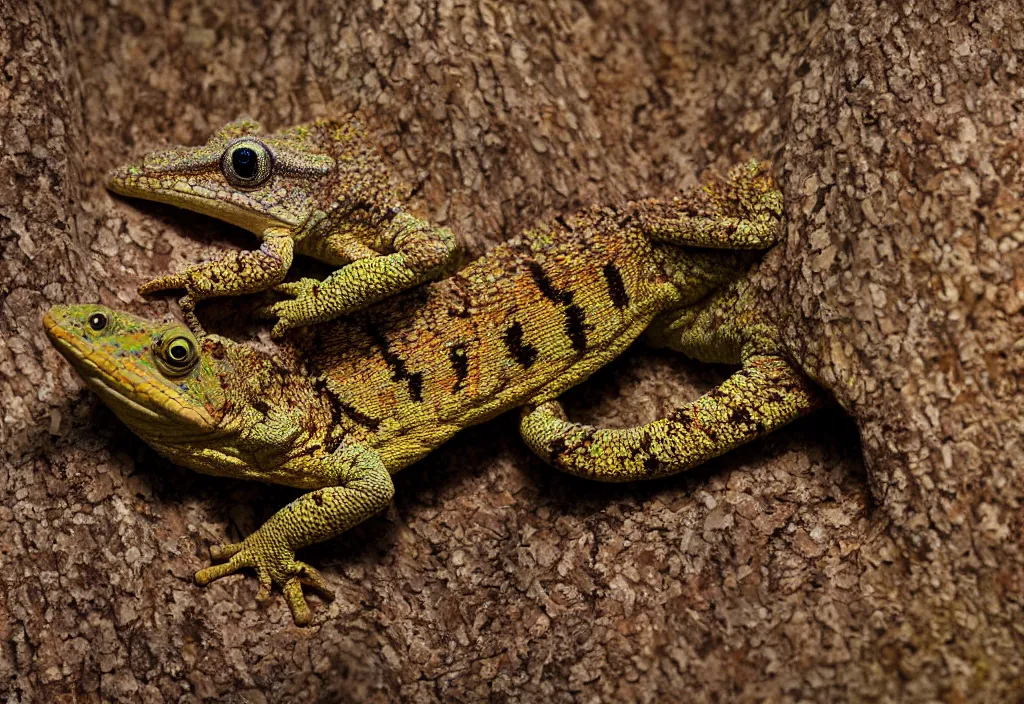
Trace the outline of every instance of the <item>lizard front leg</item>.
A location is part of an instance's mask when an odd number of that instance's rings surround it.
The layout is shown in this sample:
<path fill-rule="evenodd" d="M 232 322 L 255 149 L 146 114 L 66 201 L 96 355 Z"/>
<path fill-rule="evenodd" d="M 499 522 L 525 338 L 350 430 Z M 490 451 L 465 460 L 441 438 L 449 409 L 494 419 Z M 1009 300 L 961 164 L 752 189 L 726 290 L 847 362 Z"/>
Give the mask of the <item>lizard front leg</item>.
<path fill-rule="evenodd" d="M 181 308 L 194 332 L 200 333 L 193 311 L 197 303 L 206 298 L 254 293 L 269 289 L 283 280 L 292 263 L 294 243 L 288 231 L 280 229 L 269 229 L 263 235 L 263 242 L 259 250 L 230 252 L 216 260 L 187 267 L 184 271 L 152 279 L 139 287 L 140 294 L 146 295 L 165 290 L 183 289 L 187 292 L 179 301 Z"/>
<path fill-rule="evenodd" d="M 278 318 L 271 335 L 277 337 L 290 328 L 322 322 L 359 310 L 421 283 L 438 278 L 454 267 L 458 258 L 457 242 L 451 230 L 437 227 L 405 213 L 399 213 L 389 223 L 387 236 L 394 251 L 389 254 L 358 259 L 335 271 L 323 281 L 307 278 L 279 285 L 275 290 L 293 298 L 274 303 L 261 310 L 262 315 Z"/>
<path fill-rule="evenodd" d="M 633 203 L 631 207 L 644 232 L 654 240 L 679 245 L 721 249 L 763 249 L 771 246 L 780 240 L 783 197 L 774 182 L 767 163 L 752 161 L 732 167 L 725 179 L 715 179 L 668 201 L 651 199 Z"/>
<path fill-rule="evenodd" d="M 386 508 L 394 493 L 392 480 L 376 451 L 356 445 L 342 446 L 332 455 L 326 456 L 317 471 L 326 473 L 337 481 L 337 485 L 317 489 L 303 495 L 280 510 L 258 529 L 239 543 L 211 547 L 211 558 L 227 562 L 199 570 L 194 577 L 198 585 L 203 585 L 247 567 L 255 568 L 260 587 L 257 598 L 261 601 L 268 599 L 273 587 L 281 588 L 297 626 L 309 625 L 311 615 L 302 590 L 303 585 L 314 588 L 328 599 L 333 599 L 333 593 L 320 573 L 312 567 L 294 558 L 297 549 L 334 537 Z"/>
<path fill-rule="evenodd" d="M 819 402 L 818 393 L 807 379 L 781 357 L 758 355 L 746 360 L 743 367 L 715 389 L 677 410 L 670 416 L 642 426 L 624 429 L 601 429 L 567 420 L 559 401 L 551 401 L 524 410 L 520 423 L 520 433 L 530 448 L 556 468 L 578 476 L 610 482 L 657 478 L 684 471 L 776 429 L 815 408 Z"/>

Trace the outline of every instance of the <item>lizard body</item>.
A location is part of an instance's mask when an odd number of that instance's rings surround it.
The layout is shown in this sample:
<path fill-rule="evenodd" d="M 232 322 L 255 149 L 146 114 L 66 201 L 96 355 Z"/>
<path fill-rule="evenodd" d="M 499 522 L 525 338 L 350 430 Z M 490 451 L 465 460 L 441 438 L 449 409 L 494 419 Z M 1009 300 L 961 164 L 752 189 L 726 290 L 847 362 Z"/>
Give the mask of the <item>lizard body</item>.
<path fill-rule="evenodd" d="M 205 144 L 150 153 L 139 163 L 118 167 L 108 174 L 107 187 L 118 194 L 158 201 L 206 214 L 247 229 L 263 241 L 259 251 L 231 252 L 221 258 L 146 282 L 139 288 L 143 295 L 169 289 L 185 289 L 180 304 L 193 331 L 202 332 L 192 312 L 196 303 L 205 298 L 253 293 L 273 289 L 295 297 L 272 304 L 265 312 L 279 318 L 272 333 L 277 337 L 291 327 L 325 321 L 370 305 L 400 291 L 451 272 L 458 263 L 458 247 L 452 231 L 431 224 L 404 211 L 379 154 L 354 119 L 320 120 L 267 135 L 255 121 L 244 119 L 226 125 Z M 303 254 L 339 267 L 326 281 L 308 279 L 282 284 L 295 254 Z M 309 294 L 314 285 L 319 295 Z"/>
<path fill-rule="evenodd" d="M 651 478 L 682 471 L 785 424 L 817 404 L 814 387 L 780 354 L 777 331 L 763 319 L 744 276 L 752 248 L 769 246 L 777 239 L 781 201 L 764 166 L 752 163 L 734 169 L 727 178 L 669 202 L 644 201 L 625 211 L 594 208 L 507 242 L 446 279 L 394 297 L 359 314 L 294 332 L 286 362 L 212 334 L 197 336 L 181 325 L 157 324 L 98 306 L 56 307 L 43 320 L 52 342 L 124 421 L 156 449 L 179 463 L 207 473 L 285 484 L 309 490 L 240 543 L 212 548 L 212 556 L 225 561 L 195 575 L 201 585 L 247 566 L 256 568 L 263 598 L 280 585 L 297 623 L 310 622 L 302 585 L 331 593 L 315 569 L 295 560 L 295 549 L 332 537 L 383 509 L 394 493 L 390 475 L 436 448 L 459 430 L 515 407 L 524 407 L 519 429 L 530 448 L 564 471 L 605 481 Z M 567 420 L 556 398 L 613 358 L 645 331 L 651 340 L 703 360 L 743 365 L 727 382 L 665 418 L 633 429 L 600 429 Z"/>

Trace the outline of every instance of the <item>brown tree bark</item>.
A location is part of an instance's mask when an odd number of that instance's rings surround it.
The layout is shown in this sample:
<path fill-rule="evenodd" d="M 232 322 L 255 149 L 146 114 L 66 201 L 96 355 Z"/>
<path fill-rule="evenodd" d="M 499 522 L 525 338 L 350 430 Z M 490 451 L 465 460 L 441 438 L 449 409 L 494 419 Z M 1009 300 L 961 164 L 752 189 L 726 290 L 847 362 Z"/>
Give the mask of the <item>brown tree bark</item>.
<path fill-rule="evenodd" d="M 892 2 L 865 0 L 742 2 L 410 0 L 352 2 L 204 0 L 0 0 L 0 692 L 7 701 L 649 701 L 796 700 L 1020 701 L 1024 685 L 1024 21 L 1020 2 Z M 134 294 L 139 281 L 247 239 L 223 226 L 170 209 L 113 200 L 101 187 L 104 170 L 159 143 L 197 143 L 224 122 L 249 113 L 273 128 L 353 109 L 365 116 L 422 210 L 456 229 L 475 254 L 540 218 L 586 204 L 668 193 L 749 155 L 773 159 L 787 198 L 788 240 L 767 255 L 756 275 L 796 358 L 846 409 L 826 411 L 682 477 L 642 486 L 599 486 L 555 474 L 524 450 L 508 417 L 469 432 L 397 478 L 397 499 L 389 513 L 307 553 L 340 593 L 313 629 L 295 629 L 281 600 L 257 606 L 252 576 L 199 589 L 189 580 L 212 542 L 245 534 L 293 495 L 286 490 L 204 477 L 171 465 L 136 439 L 86 391 L 44 339 L 38 319 L 54 302 L 101 301 L 155 317 L 169 308 Z M 664 354 L 635 349 L 572 395 L 574 416 L 618 425 L 654 418 L 723 374 Z M 213 316 L 232 312 L 234 301 L 209 305 Z"/>

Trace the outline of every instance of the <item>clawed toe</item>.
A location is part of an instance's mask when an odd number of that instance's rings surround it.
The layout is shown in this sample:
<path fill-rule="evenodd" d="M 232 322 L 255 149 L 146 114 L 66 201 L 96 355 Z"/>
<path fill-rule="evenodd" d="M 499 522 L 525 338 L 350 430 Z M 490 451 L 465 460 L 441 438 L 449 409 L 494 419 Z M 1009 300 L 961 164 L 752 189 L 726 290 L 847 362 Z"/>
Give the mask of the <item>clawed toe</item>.
<path fill-rule="evenodd" d="M 298 626 L 307 626 L 311 621 L 311 613 L 302 592 L 302 588 L 300 580 L 296 578 L 288 581 L 283 587 L 283 591 L 285 599 L 293 616 L 294 623 Z"/>
<path fill-rule="evenodd" d="M 294 296 L 300 293 L 304 287 L 304 283 L 300 279 L 300 281 L 286 282 L 276 285 L 273 290 L 280 294 Z"/>
<path fill-rule="evenodd" d="M 291 322 L 284 318 L 279 318 L 278 322 L 275 324 L 270 333 L 272 338 L 277 339 L 281 338 L 292 326 Z"/>
<path fill-rule="evenodd" d="M 297 562 L 297 577 L 301 584 L 305 585 L 314 589 L 323 597 L 328 601 L 332 601 L 336 598 L 334 592 L 328 585 L 326 581 L 318 570 L 304 563 Z"/>
<path fill-rule="evenodd" d="M 242 566 L 233 564 L 230 562 L 212 566 L 200 570 L 196 572 L 194 578 L 196 583 L 200 586 L 205 586 L 218 579 L 236 572 Z"/>
<path fill-rule="evenodd" d="M 211 558 L 218 561 L 229 559 L 238 553 L 243 549 L 243 543 L 234 543 L 235 544 L 212 545 L 209 550 Z"/>

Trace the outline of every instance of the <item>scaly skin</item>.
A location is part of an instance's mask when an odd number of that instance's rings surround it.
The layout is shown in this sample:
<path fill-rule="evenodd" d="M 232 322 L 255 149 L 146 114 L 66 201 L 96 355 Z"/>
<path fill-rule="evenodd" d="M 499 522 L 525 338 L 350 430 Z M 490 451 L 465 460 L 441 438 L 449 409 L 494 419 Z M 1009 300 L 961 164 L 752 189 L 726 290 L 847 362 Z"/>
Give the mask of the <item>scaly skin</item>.
<path fill-rule="evenodd" d="M 522 406 L 521 432 L 528 445 L 556 468 L 603 481 L 644 479 L 676 473 L 790 422 L 819 403 L 815 389 L 780 353 L 777 332 L 760 314 L 744 275 L 752 259 L 747 252 L 686 246 L 767 247 L 777 239 L 781 200 L 764 167 L 752 163 L 733 169 L 727 182 L 715 182 L 671 202 L 644 201 L 623 212 L 596 207 L 503 244 L 449 278 L 393 298 L 360 314 L 296 332 L 287 349 L 288 363 L 214 335 L 196 337 L 184 326 L 156 324 L 96 305 L 56 307 L 43 320 L 52 342 L 136 434 L 174 461 L 206 473 L 280 483 L 309 490 L 240 543 L 212 548 L 212 558 L 225 562 L 197 572 L 200 585 L 247 567 L 256 568 L 262 599 L 281 587 L 298 625 L 311 621 L 301 586 L 310 586 L 331 597 L 326 582 L 313 568 L 295 560 L 296 549 L 334 536 L 385 508 L 393 495 L 390 475 L 432 451 L 459 430 Z M 650 340 L 700 359 L 742 365 L 725 383 L 666 418 L 638 428 L 608 431 L 567 421 L 556 399 L 617 355 L 646 330 Z"/>
<path fill-rule="evenodd" d="M 215 261 L 194 265 L 179 273 L 163 276 L 141 285 L 140 292 L 146 294 L 169 289 L 186 289 L 180 304 L 193 331 L 203 332 L 192 311 L 196 303 L 205 298 L 261 292 L 272 288 L 291 297 L 268 306 L 264 312 L 279 319 L 272 332 L 277 337 L 291 327 L 326 321 L 368 306 L 398 292 L 448 273 L 457 265 L 458 249 L 453 233 L 405 213 L 380 158 L 355 121 L 322 120 L 268 135 L 251 119 L 228 124 L 204 145 L 151 153 L 140 163 L 117 168 L 108 175 L 108 188 L 119 194 L 163 202 L 216 217 L 249 230 L 263 241 L 258 251 L 232 252 Z M 325 280 L 304 279 L 282 284 L 296 252 L 340 267 Z"/>

